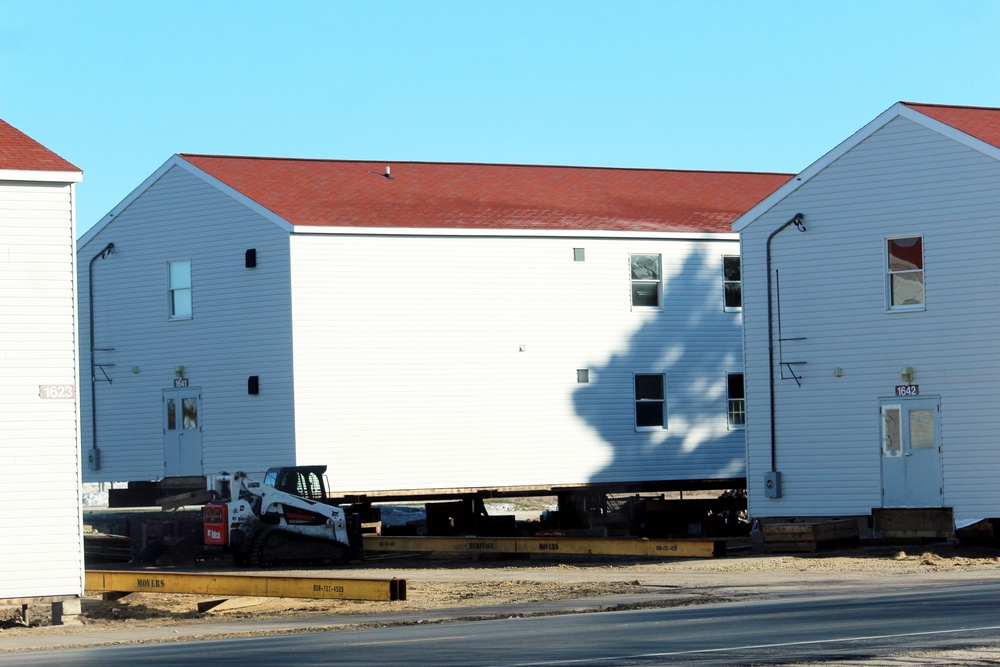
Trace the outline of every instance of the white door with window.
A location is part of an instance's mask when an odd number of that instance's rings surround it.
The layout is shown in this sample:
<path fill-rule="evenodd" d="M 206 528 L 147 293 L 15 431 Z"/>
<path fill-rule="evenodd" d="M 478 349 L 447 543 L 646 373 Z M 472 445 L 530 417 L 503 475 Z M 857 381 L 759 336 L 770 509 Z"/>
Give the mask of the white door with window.
<path fill-rule="evenodd" d="M 162 400 L 163 404 L 164 462 L 164 476 L 199 476 L 203 474 L 202 460 L 201 401 L 199 388 L 185 388 L 164 390 Z"/>
<path fill-rule="evenodd" d="M 882 481 L 883 507 L 942 507 L 942 490 L 940 427 L 940 400 L 936 397 L 924 398 L 904 398 L 884 399 L 880 400 Z"/>

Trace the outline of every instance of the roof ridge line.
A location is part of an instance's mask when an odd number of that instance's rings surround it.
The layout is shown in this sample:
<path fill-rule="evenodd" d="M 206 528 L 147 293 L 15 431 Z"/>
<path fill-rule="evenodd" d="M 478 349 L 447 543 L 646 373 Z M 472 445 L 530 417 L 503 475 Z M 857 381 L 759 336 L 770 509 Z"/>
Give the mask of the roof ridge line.
<path fill-rule="evenodd" d="M 736 174 L 757 175 L 794 176 L 794 173 L 770 171 L 690 169 L 639 167 L 619 167 L 584 165 L 536 164 L 520 163 L 500 163 L 453 161 L 352 159 L 336 158 L 312 158 L 190 153 L 176 153 L 180 157 L 238 160 L 336 163 L 345 164 L 388 165 L 472 166 L 477 167 L 499 167 L 533 169 L 571 169 L 617 171 L 699 174 Z"/>

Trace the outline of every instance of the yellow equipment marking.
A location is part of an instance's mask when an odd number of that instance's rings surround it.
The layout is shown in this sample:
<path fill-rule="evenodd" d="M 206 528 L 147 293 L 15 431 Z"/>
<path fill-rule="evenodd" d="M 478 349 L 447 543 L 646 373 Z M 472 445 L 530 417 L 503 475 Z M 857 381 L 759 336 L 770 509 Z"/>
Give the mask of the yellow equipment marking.
<path fill-rule="evenodd" d="M 485 553 L 503 553 L 640 556 L 682 558 L 707 558 L 725 554 L 725 542 L 714 540 L 675 540 L 620 538 L 582 538 L 548 537 L 518 538 L 416 537 L 409 536 L 387 537 L 365 535 L 363 539 L 365 551 L 409 551 Z"/>
<path fill-rule="evenodd" d="M 208 595 L 233 595 L 240 596 L 389 601 L 406 600 L 406 582 L 402 579 L 348 579 L 316 577 L 191 573 L 139 571 L 87 570 L 85 584 L 86 590 L 124 592 L 147 592 Z"/>

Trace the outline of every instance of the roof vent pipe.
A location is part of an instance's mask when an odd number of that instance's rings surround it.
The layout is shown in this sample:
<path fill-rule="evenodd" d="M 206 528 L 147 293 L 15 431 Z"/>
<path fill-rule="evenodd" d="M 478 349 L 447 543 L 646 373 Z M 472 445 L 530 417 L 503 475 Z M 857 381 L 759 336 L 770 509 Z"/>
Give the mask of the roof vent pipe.
<path fill-rule="evenodd" d="M 795 225 L 800 232 L 805 232 L 806 228 L 803 222 L 805 216 L 801 213 L 797 213 L 790 219 L 769 235 L 766 244 L 767 296 L 768 353 L 769 357 L 769 383 L 770 401 L 769 405 L 770 417 L 770 451 L 771 473 L 776 473 L 776 450 L 775 403 L 774 356 L 773 312 L 772 295 L 771 244 L 776 235 L 791 225 Z M 773 497 L 780 497 L 780 493 Z"/>

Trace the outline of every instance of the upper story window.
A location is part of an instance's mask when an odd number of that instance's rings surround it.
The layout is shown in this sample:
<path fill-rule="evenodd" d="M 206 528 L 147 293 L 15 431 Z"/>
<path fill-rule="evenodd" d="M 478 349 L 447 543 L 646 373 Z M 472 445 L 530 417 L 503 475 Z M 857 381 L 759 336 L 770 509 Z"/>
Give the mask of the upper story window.
<path fill-rule="evenodd" d="M 742 307 L 741 268 L 741 261 L 739 256 L 723 256 L 723 265 L 724 307 L 725 311 L 740 311 Z"/>
<path fill-rule="evenodd" d="M 181 261 L 171 261 L 167 263 L 168 269 L 168 311 L 170 319 L 187 319 L 192 317 L 191 263 L 189 259 Z"/>
<path fill-rule="evenodd" d="M 924 281 L 922 247 L 922 237 L 918 236 L 886 238 L 887 294 L 888 306 L 889 310 L 908 310 L 921 309 L 924 304 Z"/>
<path fill-rule="evenodd" d="M 630 256 L 630 262 L 632 297 L 632 306 L 642 308 L 659 308 L 661 304 L 662 287 L 661 258 L 658 254 L 635 254 Z"/>
<path fill-rule="evenodd" d="M 666 427 L 665 376 L 661 374 L 636 374 L 634 377 L 635 419 L 636 428 L 642 430 Z"/>
<path fill-rule="evenodd" d="M 744 429 L 746 422 L 746 405 L 745 400 L 744 377 L 743 373 L 727 373 L 728 421 L 728 425 L 730 429 Z"/>

